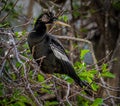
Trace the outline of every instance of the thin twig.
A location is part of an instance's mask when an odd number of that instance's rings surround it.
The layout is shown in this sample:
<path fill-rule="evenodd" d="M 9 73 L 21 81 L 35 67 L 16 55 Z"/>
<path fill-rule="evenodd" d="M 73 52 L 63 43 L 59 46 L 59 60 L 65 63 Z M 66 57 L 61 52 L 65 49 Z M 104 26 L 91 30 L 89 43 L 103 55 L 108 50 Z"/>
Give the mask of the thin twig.
<path fill-rule="evenodd" d="M 26 80 L 27 78 L 27 73 L 26 75 L 27 71 L 26 69 L 27 69 L 24 63 L 20 60 L 18 51 L 17 50 L 16 44 L 14 39 L 12 33 L 8 33 L 9 37 L 11 40 L 10 40 L 13 45 L 14 45 L 14 49 L 13 54 L 15 55 L 18 62 L 21 63 L 24 69 L 24 73 Z"/>
<path fill-rule="evenodd" d="M 90 44 L 90 48 L 92 55 L 95 66 L 98 71 L 99 69 L 99 68 L 97 64 L 96 65 L 97 61 L 94 53 L 93 47 L 91 42 Z M 101 84 L 102 83 L 105 87 L 106 83 L 102 77 L 100 77 Z M 107 89 L 105 89 L 109 97 L 110 96 L 111 96 L 109 90 Z M 111 101 L 114 106 L 115 104 L 115 103 L 113 99 L 111 98 Z M 98 72 L 99 74 L 101 73 L 99 72 Z"/>
<path fill-rule="evenodd" d="M 91 42 L 87 40 L 79 38 L 72 37 L 64 36 L 56 36 L 57 38 L 67 40 L 71 40 L 80 42 L 84 42 L 90 44 L 91 44 Z"/>
<path fill-rule="evenodd" d="M 18 1 L 19 0 L 16 0 L 16 1 L 13 6 L 9 11 L 6 16 L 4 16 L 1 20 L 0 18 L 0 22 L 4 21 L 8 16 L 11 12 L 11 11 L 16 5 Z"/>
<path fill-rule="evenodd" d="M 26 22 L 26 23 L 18 25 L 19 26 L 10 27 L 10 29 L 12 29 L 25 26 L 30 24 L 32 17 Z"/>
<path fill-rule="evenodd" d="M 111 91 L 116 91 L 116 92 L 120 91 L 120 89 L 116 89 L 108 86 L 107 85 L 103 85 L 100 83 L 97 84 L 100 85 L 102 87 Z"/>
<path fill-rule="evenodd" d="M 105 101 L 111 98 L 120 100 L 120 97 L 113 96 L 109 96 L 104 99 L 103 100 Z"/>
<path fill-rule="evenodd" d="M 2 76 L 2 72 L 6 62 L 6 58 L 2 63 L 1 65 L 0 74 L 0 79 Z"/>
<path fill-rule="evenodd" d="M 68 97 L 68 99 L 75 96 L 79 94 L 79 95 L 92 102 L 95 100 L 93 97 L 89 97 L 85 95 L 81 94 L 81 92 L 75 89 L 72 89 L 71 87 L 71 92 L 75 92 L 73 94 Z M 53 75 L 53 77 L 57 80 L 58 80 L 62 83 L 61 86 L 65 86 L 63 87 L 68 88 L 67 86 L 67 82 Z M 109 106 L 107 104 L 104 103 L 101 105 L 105 106 Z M 63 102 L 67 100 L 66 99 L 64 100 L 63 101 Z M 63 85 L 63 83 L 64 83 L 64 84 Z"/>
<path fill-rule="evenodd" d="M 71 84 L 67 83 L 67 87 L 68 87 L 66 96 L 66 100 L 70 106 L 72 106 L 72 105 L 69 100 L 68 98 L 70 90 L 70 85 Z"/>
<path fill-rule="evenodd" d="M 29 90 L 32 96 L 36 102 L 37 105 L 39 106 L 43 106 L 38 100 L 35 96 L 31 88 L 29 82 L 27 88 Z"/>
<path fill-rule="evenodd" d="M 61 101 L 61 99 L 59 95 L 58 94 L 56 86 L 56 82 L 54 78 L 52 78 L 54 90 L 56 96 L 58 101 L 63 104 Z"/>

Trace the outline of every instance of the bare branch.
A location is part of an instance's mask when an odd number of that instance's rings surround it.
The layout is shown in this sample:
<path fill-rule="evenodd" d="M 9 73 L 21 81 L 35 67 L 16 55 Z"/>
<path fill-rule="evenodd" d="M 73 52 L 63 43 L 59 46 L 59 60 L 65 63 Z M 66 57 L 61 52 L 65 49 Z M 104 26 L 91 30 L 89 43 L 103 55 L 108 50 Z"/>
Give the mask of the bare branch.
<path fill-rule="evenodd" d="M 37 105 L 39 106 L 43 106 L 36 97 L 35 97 L 33 92 L 31 88 L 30 89 L 30 84 L 28 82 L 27 88 L 30 92 L 32 96 L 36 102 Z"/>
<path fill-rule="evenodd" d="M 70 85 L 71 84 L 67 83 L 67 87 L 68 87 L 66 96 L 66 100 L 70 106 L 72 106 L 72 105 L 69 100 L 68 98 L 70 90 Z"/>

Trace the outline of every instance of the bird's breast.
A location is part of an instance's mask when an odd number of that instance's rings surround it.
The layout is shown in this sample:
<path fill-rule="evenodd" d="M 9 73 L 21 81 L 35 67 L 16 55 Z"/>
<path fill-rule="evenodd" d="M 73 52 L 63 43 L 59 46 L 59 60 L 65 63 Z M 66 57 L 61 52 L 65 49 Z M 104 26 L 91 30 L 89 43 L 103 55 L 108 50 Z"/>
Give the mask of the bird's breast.
<path fill-rule="evenodd" d="M 32 46 L 32 50 L 31 50 L 34 58 L 36 59 L 40 58 L 44 56 L 47 56 L 47 51 L 48 53 L 49 49 L 48 45 L 43 44 L 41 43 L 42 44 L 37 44 Z"/>

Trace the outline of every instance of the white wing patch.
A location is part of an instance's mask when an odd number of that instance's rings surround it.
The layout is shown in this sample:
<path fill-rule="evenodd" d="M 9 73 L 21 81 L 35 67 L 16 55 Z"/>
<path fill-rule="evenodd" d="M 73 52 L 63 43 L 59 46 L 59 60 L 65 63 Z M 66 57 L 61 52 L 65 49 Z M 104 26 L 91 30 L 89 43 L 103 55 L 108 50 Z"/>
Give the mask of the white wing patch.
<path fill-rule="evenodd" d="M 61 51 L 56 47 L 52 44 L 50 44 L 50 46 L 54 54 L 58 59 L 63 60 L 67 62 L 69 62 L 69 60 L 65 53 L 64 53 Z"/>

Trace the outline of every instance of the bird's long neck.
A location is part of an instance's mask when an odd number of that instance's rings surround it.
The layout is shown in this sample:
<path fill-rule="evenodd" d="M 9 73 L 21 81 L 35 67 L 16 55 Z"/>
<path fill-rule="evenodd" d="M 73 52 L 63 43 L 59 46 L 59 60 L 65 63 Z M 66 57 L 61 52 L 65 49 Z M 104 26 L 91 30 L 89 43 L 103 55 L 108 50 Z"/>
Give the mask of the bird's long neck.
<path fill-rule="evenodd" d="M 39 36 L 44 36 L 46 32 L 46 28 L 45 23 L 38 21 L 35 23 L 34 29 L 38 34 L 39 32 Z"/>
<path fill-rule="evenodd" d="M 45 23 L 39 21 L 37 22 L 36 22 L 34 27 L 33 30 L 29 33 L 28 38 L 29 45 L 33 46 L 35 44 L 42 41 L 42 39 L 43 41 L 46 35 L 46 28 Z"/>

